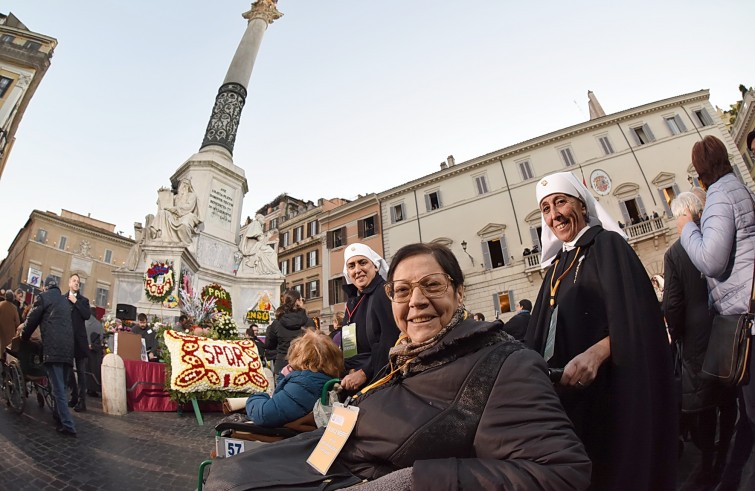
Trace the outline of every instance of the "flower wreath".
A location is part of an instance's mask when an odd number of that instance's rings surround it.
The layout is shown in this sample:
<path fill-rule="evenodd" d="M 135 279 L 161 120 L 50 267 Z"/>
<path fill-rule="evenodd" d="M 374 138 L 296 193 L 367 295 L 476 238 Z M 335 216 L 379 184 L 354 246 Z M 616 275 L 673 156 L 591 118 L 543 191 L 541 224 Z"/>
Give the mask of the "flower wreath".
<path fill-rule="evenodd" d="M 145 274 L 145 291 L 147 299 L 154 303 L 161 303 L 171 295 L 174 287 L 174 274 L 172 261 L 153 261 L 150 265 Z"/>
<path fill-rule="evenodd" d="M 202 299 L 212 298 L 216 298 L 215 311 L 227 313 L 229 316 L 232 315 L 232 302 L 230 293 L 217 283 L 212 283 L 207 285 L 202 289 L 201 296 Z"/>

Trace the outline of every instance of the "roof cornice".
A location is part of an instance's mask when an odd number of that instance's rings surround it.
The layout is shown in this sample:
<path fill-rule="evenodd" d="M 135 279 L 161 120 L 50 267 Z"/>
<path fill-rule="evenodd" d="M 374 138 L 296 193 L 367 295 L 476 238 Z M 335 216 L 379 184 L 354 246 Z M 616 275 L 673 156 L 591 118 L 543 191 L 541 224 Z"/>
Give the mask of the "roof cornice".
<path fill-rule="evenodd" d="M 673 107 L 709 99 L 709 90 L 706 89 L 669 98 L 628 109 L 561 129 L 497 150 L 433 173 L 387 190 L 378 194 L 379 201 L 388 200 L 399 195 L 445 180 L 450 177 L 464 173 L 492 162 L 499 161 L 529 152 L 535 149 L 565 140 L 584 133 L 590 132 L 648 114 L 663 111 Z"/>
<path fill-rule="evenodd" d="M 136 242 L 129 238 L 88 225 L 82 222 L 63 218 L 59 216 L 38 210 L 33 210 L 29 220 L 33 218 L 57 224 L 66 228 L 86 233 L 113 242 L 122 242 L 124 246 L 131 246 Z M 25 227 L 29 225 L 28 221 Z"/>

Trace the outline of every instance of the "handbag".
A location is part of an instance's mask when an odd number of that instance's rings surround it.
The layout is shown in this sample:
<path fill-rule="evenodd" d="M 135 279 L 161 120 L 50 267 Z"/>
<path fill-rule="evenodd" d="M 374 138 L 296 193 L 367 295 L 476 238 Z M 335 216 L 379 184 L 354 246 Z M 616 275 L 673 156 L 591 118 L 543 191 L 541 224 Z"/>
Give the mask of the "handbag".
<path fill-rule="evenodd" d="M 743 314 L 723 315 L 716 315 L 713 321 L 710 338 L 702 369 L 705 374 L 717 380 L 727 386 L 737 386 L 747 384 L 749 377 L 748 368 L 751 345 L 754 306 L 755 302 L 755 270 L 753 276 L 753 287 L 748 312 Z"/>

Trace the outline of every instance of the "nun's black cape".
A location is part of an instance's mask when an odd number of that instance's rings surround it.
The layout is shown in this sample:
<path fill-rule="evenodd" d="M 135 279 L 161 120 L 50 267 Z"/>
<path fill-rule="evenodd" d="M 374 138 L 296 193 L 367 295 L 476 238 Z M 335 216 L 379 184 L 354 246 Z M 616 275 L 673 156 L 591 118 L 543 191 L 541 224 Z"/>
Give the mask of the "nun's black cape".
<path fill-rule="evenodd" d="M 558 278 L 576 256 L 576 262 L 562 280 L 556 296 L 558 308 L 555 353 L 548 366 L 561 369 L 573 358 L 610 334 L 611 357 L 600 367 L 596 381 L 586 389 L 569 389 L 557 386 L 562 403 L 593 462 L 592 490 L 674 490 L 676 477 L 678 414 L 674 395 L 672 357 L 658 302 L 647 273 L 633 250 L 619 234 L 605 230 L 600 226 L 591 226 L 576 243 L 577 249 L 556 255 L 560 260 L 548 269 L 533 311 L 526 338 L 528 345 L 543 355 L 550 322 L 550 284 L 555 269 Z"/>

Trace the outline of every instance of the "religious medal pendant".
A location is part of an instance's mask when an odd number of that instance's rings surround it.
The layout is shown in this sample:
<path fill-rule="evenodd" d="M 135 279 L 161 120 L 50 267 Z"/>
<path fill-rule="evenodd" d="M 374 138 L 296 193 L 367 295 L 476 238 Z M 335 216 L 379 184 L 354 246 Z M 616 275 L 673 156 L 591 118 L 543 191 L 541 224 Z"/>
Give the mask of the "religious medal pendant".
<path fill-rule="evenodd" d="M 579 258 L 575 273 L 573 284 L 576 284 L 576 281 L 580 270 L 581 264 L 585 257 L 585 255 L 583 255 Z"/>

